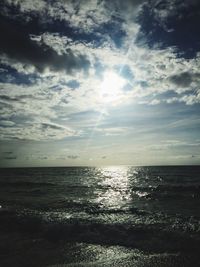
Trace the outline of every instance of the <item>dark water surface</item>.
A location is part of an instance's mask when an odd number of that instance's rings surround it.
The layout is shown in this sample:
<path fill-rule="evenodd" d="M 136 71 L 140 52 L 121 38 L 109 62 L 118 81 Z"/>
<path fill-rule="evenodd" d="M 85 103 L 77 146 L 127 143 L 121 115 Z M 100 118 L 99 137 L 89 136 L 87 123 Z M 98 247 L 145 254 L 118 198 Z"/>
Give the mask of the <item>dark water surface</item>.
<path fill-rule="evenodd" d="M 200 166 L 146 167 L 115 167 L 30 168 L 8 169 L 1 169 L 0 188 L 0 231 L 1 235 L 0 250 L 0 266 L 135 266 L 200 266 Z"/>

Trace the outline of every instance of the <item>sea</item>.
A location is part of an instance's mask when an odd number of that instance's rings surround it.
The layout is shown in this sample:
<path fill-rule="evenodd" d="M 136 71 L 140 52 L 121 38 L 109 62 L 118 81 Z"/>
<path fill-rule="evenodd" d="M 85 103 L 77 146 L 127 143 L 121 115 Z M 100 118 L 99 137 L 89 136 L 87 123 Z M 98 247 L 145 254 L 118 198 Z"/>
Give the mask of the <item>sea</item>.
<path fill-rule="evenodd" d="M 108 166 L 104 167 L 78 167 L 22 168 L 4 168 L 0 169 L 1 176 L 0 181 L 0 267 L 40 267 L 47 266 L 52 267 L 95 266 L 104 267 L 110 266 L 119 267 L 182 267 L 186 266 L 193 267 L 200 267 L 200 166 L 152 166 L 148 167 L 122 166 Z"/>

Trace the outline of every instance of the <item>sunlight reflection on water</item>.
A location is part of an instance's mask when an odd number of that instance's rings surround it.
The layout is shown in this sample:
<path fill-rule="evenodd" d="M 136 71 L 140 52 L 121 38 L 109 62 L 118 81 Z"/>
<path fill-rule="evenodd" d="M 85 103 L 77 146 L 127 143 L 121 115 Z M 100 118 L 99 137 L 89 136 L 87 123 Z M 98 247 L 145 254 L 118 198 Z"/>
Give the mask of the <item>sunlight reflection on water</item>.
<path fill-rule="evenodd" d="M 97 183 L 104 187 L 104 190 L 96 191 L 97 199 L 96 197 L 96 202 L 100 204 L 103 208 L 114 209 L 126 209 L 127 205 L 131 200 L 131 195 L 128 176 L 128 168 L 126 167 L 106 167 L 100 169 L 101 175 L 101 180 Z"/>

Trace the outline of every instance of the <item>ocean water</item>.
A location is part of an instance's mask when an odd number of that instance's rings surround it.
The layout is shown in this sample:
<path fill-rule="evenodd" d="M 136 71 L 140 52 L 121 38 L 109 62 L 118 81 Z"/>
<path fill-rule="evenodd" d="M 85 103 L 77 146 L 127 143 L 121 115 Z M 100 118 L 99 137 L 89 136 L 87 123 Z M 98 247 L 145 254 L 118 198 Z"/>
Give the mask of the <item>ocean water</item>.
<path fill-rule="evenodd" d="M 112 167 L 78 167 L 56 168 L 31 168 L 1 169 L 0 188 L 0 231 L 1 235 L 0 250 L 0 266 L 128 266 L 200 266 L 200 166 L 146 167 L 114 166 Z"/>

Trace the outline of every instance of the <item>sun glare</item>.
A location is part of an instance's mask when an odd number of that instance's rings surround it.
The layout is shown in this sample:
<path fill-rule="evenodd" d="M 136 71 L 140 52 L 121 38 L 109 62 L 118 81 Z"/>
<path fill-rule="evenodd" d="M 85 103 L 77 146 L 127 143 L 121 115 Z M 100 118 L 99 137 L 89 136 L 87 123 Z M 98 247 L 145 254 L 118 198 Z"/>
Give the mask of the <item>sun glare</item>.
<path fill-rule="evenodd" d="M 100 86 L 100 96 L 103 102 L 114 102 L 119 99 L 122 95 L 122 90 L 121 90 L 125 84 L 125 79 L 116 74 L 116 73 L 112 71 L 109 71 L 105 72 L 103 80 Z"/>

